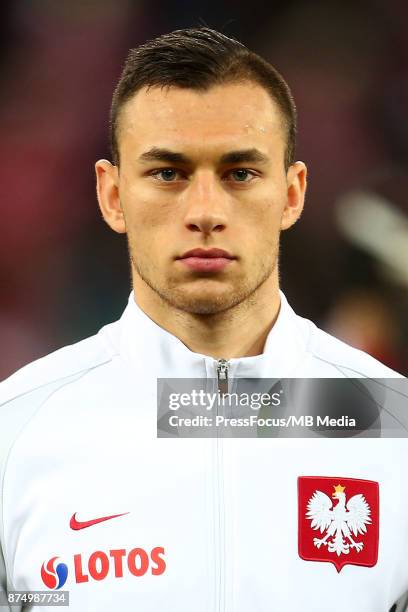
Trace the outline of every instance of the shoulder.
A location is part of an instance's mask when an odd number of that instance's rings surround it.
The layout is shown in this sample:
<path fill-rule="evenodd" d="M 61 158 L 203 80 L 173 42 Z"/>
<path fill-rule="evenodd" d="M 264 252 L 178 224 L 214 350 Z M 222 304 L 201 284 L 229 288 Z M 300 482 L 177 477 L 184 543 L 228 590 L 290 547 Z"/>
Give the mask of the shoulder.
<path fill-rule="evenodd" d="M 0 543 L 0 589 L 5 588 L 6 580 L 6 573 L 2 551 L 4 547 L 3 530 L 3 499 L 2 494 L 4 480 L 10 455 L 14 445 L 24 428 L 28 425 L 51 395 L 63 387 L 85 375 L 89 372 L 111 362 L 115 354 L 115 345 L 111 342 L 115 337 L 115 323 L 101 329 L 98 334 L 69 346 L 60 349 L 23 367 L 0 384 Z M 108 333 L 102 333 L 105 329 Z"/>
<path fill-rule="evenodd" d="M 63 390 L 68 389 L 92 373 L 100 372 L 99 376 L 102 381 L 107 378 L 106 367 L 110 367 L 117 353 L 115 346 L 111 341 L 117 333 L 114 323 L 101 329 L 99 333 L 72 345 L 64 347 L 44 357 L 33 362 L 22 368 L 0 384 L 0 491 L 10 451 L 21 433 L 36 416 L 51 397 Z M 0 498 L 0 527 L 1 525 L 1 496 Z M 83 391 L 78 389 L 79 394 Z"/>
<path fill-rule="evenodd" d="M 0 383 L 0 409 L 13 400 L 34 394 L 41 395 L 41 389 L 44 393 L 48 389 L 55 389 L 74 379 L 78 378 L 90 371 L 110 362 L 117 352 L 115 344 L 112 340 L 115 336 L 117 322 L 104 327 L 96 334 L 74 344 L 66 346 L 28 364 Z"/>
<path fill-rule="evenodd" d="M 307 350 L 311 356 L 314 369 L 328 376 L 339 377 L 337 376 L 352 377 L 377 378 L 391 378 L 402 377 L 402 375 L 391 369 L 367 353 L 351 346 L 342 341 L 319 328 L 315 324 L 308 320 L 297 316 L 300 325 L 309 327 Z"/>

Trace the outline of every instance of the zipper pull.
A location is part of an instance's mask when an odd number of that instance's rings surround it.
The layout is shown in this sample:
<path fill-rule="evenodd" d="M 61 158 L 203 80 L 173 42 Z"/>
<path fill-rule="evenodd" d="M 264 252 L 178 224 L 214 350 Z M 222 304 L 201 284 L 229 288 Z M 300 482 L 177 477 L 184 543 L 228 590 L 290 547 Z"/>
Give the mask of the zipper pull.
<path fill-rule="evenodd" d="M 223 395 L 223 394 L 228 393 L 228 372 L 229 364 L 227 360 L 223 359 L 219 359 L 217 365 L 218 388 L 219 392 Z"/>

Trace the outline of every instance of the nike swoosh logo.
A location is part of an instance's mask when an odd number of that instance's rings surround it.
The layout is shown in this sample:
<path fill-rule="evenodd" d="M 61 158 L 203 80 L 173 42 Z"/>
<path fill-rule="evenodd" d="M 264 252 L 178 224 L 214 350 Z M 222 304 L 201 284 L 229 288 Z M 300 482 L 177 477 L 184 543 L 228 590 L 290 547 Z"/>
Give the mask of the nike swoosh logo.
<path fill-rule="evenodd" d="M 76 513 L 74 513 L 70 520 L 70 528 L 74 530 L 78 530 L 86 528 L 99 523 L 121 516 L 128 514 L 130 512 L 124 512 L 126 513 L 117 514 L 98 518 L 87 521 L 78 521 L 76 518 Z"/>

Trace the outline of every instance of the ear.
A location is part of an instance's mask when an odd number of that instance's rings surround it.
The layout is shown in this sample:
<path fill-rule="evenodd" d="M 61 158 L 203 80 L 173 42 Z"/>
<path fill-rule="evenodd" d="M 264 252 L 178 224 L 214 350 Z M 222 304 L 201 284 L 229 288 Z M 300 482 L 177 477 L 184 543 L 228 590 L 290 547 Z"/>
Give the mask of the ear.
<path fill-rule="evenodd" d="M 299 218 L 303 210 L 306 188 L 307 184 L 306 180 L 307 172 L 307 168 L 303 162 L 297 161 L 288 168 L 287 175 L 287 201 L 282 214 L 281 225 L 281 229 L 285 230 L 292 226 Z"/>
<path fill-rule="evenodd" d="M 103 159 L 96 162 L 95 166 L 97 185 L 97 196 L 100 209 L 103 217 L 107 224 L 117 233 L 126 233 L 126 226 L 123 212 L 120 201 L 119 190 L 119 171 L 117 166 L 112 165 L 109 161 Z"/>

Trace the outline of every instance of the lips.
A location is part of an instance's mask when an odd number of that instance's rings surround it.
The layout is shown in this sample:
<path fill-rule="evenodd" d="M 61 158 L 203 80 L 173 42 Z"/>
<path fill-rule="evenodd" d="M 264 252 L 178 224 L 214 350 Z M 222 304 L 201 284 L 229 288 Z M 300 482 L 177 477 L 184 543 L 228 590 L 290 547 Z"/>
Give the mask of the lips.
<path fill-rule="evenodd" d="M 235 259 L 231 254 L 224 250 L 215 248 L 209 249 L 196 248 L 187 252 L 181 256 L 181 259 L 194 257 L 203 258 L 218 258 Z"/>
<path fill-rule="evenodd" d="M 213 272 L 222 270 L 225 267 L 233 262 L 236 258 L 226 251 L 222 249 L 212 248 L 214 249 L 207 249 L 197 248 L 186 252 L 178 260 L 184 265 L 193 270 L 203 272 Z"/>

